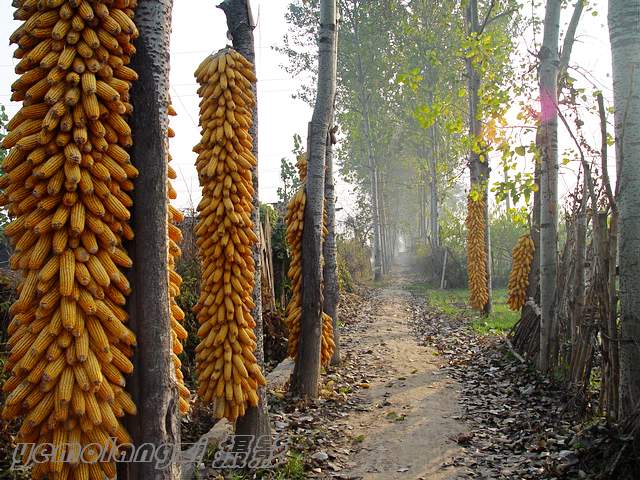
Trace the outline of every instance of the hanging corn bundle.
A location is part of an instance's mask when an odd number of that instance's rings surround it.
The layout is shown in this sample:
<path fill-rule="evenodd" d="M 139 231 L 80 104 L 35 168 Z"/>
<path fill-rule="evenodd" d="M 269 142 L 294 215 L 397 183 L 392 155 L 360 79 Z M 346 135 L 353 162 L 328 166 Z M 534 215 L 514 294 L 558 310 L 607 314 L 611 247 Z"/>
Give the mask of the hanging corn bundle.
<path fill-rule="evenodd" d="M 532 238 L 527 234 L 520 236 L 512 251 L 512 269 L 509 276 L 508 289 L 508 298 L 507 302 L 511 310 L 519 310 L 524 306 L 526 299 L 526 294 L 529 283 L 529 274 L 531 269 L 535 247 Z"/>
<path fill-rule="evenodd" d="M 288 356 L 295 358 L 297 354 L 299 341 L 302 310 L 302 238 L 306 200 L 305 185 L 307 169 L 307 160 L 303 154 L 298 158 L 297 167 L 302 185 L 290 200 L 285 220 L 287 227 L 286 235 L 291 254 L 291 259 L 288 273 L 288 277 L 291 283 L 292 296 L 287 306 L 286 315 L 286 323 L 289 331 L 288 340 Z M 333 322 L 331 317 L 323 311 L 322 314 L 321 365 L 329 365 L 335 346 L 333 339 Z M 322 234 L 323 240 L 328 233 L 326 226 L 326 207 L 323 211 L 323 230 Z"/>
<path fill-rule="evenodd" d="M 484 213 L 485 202 L 481 199 L 475 200 L 471 194 L 468 198 L 468 206 L 466 222 L 467 234 L 467 266 L 470 295 L 470 303 L 472 307 L 481 311 L 488 302 L 489 296 L 487 282 L 487 262 Z"/>
<path fill-rule="evenodd" d="M 169 165 L 172 159 L 169 153 L 167 170 L 168 178 L 167 182 L 168 202 L 168 273 L 170 317 L 172 332 L 172 359 L 174 366 L 179 395 L 179 411 L 185 415 L 190 409 L 190 392 L 184 383 L 184 379 L 181 369 L 181 362 L 178 356 L 183 352 L 183 342 L 188 338 L 188 333 L 182 324 L 185 314 L 176 302 L 176 298 L 180 295 L 180 287 L 182 283 L 182 279 L 176 270 L 177 261 L 181 254 L 179 244 L 182 240 L 182 233 L 178 226 L 184 219 L 183 214 L 171 205 L 171 200 L 177 199 L 177 194 L 172 185 L 171 181 L 177 178 L 176 171 Z M 175 116 L 176 112 L 172 105 L 169 105 L 168 112 L 170 116 Z M 169 138 L 173 138 L 176 133 L 169 127 L 168 134 Z"/>
<path fill-rule="evenodd" d="M 216 417 L 225 417 L 232 421 L 244 414 L 247 405 L 258 406 L 257 387 L 266 383 L 254 354 L 256 347 L 255 322 L 250 313 L 255 306 L 252 300 L 255 267 L 252 251 L 258 240 L 253 230 L 252 215 L 254 190 L 252 183 L 252 169 L 258 164 L 252 153 L 253 140 L 248 131 L 253 123 L 252 112 L 255 101 L 251 84 L 256 81 L 252 64 L 236 51 L 228 48 L 206 58 L 198 68 L 195 75 L 200 85 L 200 124 L 202 128 L 202 139 L 194 149 L 198 156 L 196 164 L 202 189 L 203 198 L 198 206 L 199 221 L 195 231 L 203 270 L 199 301 L 194 308 L 200 325 L 198 334 L 201 339 L 196 351 L 199 386 L 198 393 L 205 402 L 216 401 Z"/>
<path fill-rule="evenodd" d="M 5 369 L 12 374 L 2 388 L 8 395 L 2 413 L 4 420 L 24 416 L 15 442 L 53 445 L 61 455 L 66 444 L 83 446 L 93 443 L 109 448 L 109 436 L 126 443 L 131 439 L 117 418 L 137 411 L 125 388 L 125 376 L 133 371 L 132 358 L 135 335 L 126 327 L 127 315 L 124 307 L 130 287 L 123 270 L 132 264 L 121 243 L 134 237 L 129 222 L 132 201 L 128 194 L 138 173 L 125 149 L 132 145 L 131 130 L 125 119 L 131 110 L 129 91 L 138 74 L 127 66 L 135 50 L 131 42 L 139 34 L 133 21 L 135 0 L 116 0 L 112 2 L 89 2 L 85 0 L 17 0 L 14 18 L 23 22 L 9 39 L 19 46 L 15 52 L 17 80 L 12 86 L 12 101 L 23 101 L 22 109 L 10 120 L 2 147 L 11 149 L 3 162 L 0 186 L 4 191 L 1 200 L 13 221 L 4 230 L 14 249 L 9 265 L 23 274 L 18 287 L 19 299 L 9 308 L 12 318 L 8 327 L 10 352 Z M 32 478 L 113 478 L 116 474 L 114 462 L 63 461 L 59 455 L 33 467 Z"/>

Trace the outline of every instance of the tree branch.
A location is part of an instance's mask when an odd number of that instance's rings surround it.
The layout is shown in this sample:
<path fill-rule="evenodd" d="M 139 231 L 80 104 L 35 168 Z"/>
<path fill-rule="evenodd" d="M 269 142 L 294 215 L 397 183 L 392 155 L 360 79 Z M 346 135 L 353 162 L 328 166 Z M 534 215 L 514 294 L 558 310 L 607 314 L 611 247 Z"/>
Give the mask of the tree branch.
<path fill-rule="evenodd" d="M 563 78 L 566 73 L 575 39 L 577 28 L 584 7 L 585 1 L 583 0 L 578 0 L 576 4 L 564 39 L 560 57 L 559 70 L 559 78 Z"/>
<path fill-rule="evenodd" d="M 480 31 L 481 34 L 485 27 L 498 20 L 501 18 L 516 12 L 518 10 L 514 8 L 505 11 L 485 21 Z"/>
<path fill-rule="evenodd" d="M 583 149 L 578 140 L 571 129 L 566 119 L 558 107 L 556 107 L 557 112 L 559 117 L 563 123 L 576 146 L 578 150 L 581 160 L 585 175 L 585 179 L 591 199 L 592 203 L 592 208 L 595 210 L 597 207 L 597 196 L 596 196 L 592 178 L 590 166 L 586 160 Z"/>
<path fill-rule="evenodd" d="M 613 213 L 617 213 L 617 204 L 612 189 L 608 169 L 608 151 L 607 132 L 606 115 L 602 93 L 598 93 L 597 98 L 599 113 L 601 136 L 601 166 L 603 178 L 603 182 L 608 200 Z"/>
<path fill-rule="evenodd" d="M 489 6 L 484 19 L 480 27 L 478 34 L 481 34 L 488 23 L 490 15 L 492 11 L 495 6 L 495 0 L 491 0 L 491 2 Z"/>

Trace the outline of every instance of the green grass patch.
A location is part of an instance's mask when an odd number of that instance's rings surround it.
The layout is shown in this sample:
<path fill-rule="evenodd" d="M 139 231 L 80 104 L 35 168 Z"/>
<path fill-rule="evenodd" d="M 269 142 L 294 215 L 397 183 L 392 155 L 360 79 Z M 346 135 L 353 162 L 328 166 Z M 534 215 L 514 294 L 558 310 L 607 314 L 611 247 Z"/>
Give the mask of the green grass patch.
<path fill-rule="evenodd" d="M 276 480 L 304 480 L 306 477 L 305 472 L 303 454 L 295 452 L 290 452 L 288 460 L 284 465 L 277 469 L 273 477 Z"/>
<path fill-rule="evenodd" d="M 437 308 L 446 314 L 451 315 L 464 314 L 472 319 L 471 326 L 473 330 L 480 334 L 500 334 L 508 332 L 518 321 L 520 314 L 510 310 L 506 302 L 507 298 L 507 294 L 506 289 L 494 289 L 492 294 L 493 304 L 493 311 L 489 316 L 485 317 L 469 307 L 469 292 L 466 288 L 456 290 L 427 290 L 426 293 L 428 303 Z"/>

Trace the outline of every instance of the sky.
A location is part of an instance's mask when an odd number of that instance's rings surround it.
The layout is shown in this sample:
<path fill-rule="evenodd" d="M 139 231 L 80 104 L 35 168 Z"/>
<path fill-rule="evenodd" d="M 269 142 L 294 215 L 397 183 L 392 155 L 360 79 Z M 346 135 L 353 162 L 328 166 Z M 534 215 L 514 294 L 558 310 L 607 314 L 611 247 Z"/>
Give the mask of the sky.
<path fill-rule="evenodd" d="M 173 183 L 178 195 L 175 205 L 180 208 L 188 208 L 199 201 L 200 196 L 192 149 L 199 141 L 197 84 L 193 75 L 196 68 L 207 55 L 228 45 L 225 14 L 215 6 L 218 2 L 213 0 L 174 1 L 171 44 L 171 97 L 178 116 L 171 119 L 171 125 L 177 134 L 171 141 L 172 165 L 179 175 Z M 273 202 L 277 200 L 277 188 L 280 182 L 280 159 L 286 156 L 292 159 L 293 135 L 298 132 L 305 139 L 307 126 L 312 114 L 311 107 L 300 100 L 293 100 L 292 95 L 298 90 L 299 82 L 279 67 L 286 59 L 270 47 L 279 44 L 288 27 L 283 16 L 288 2 L 284 0 L 252 0 L 252 7 L 257 23 L 255 34 L 256 60 L 258 77 L 259 119 L 259 173 L 260 197 L 263 202 Z M 4 104 L 10 117 L 20 108 L 20 104 L 9 102 L 10 86 L 16 77 L 13 70 L 17 61 L 12 57 L 15 46 L 9 46 L 5 39 L 0 44 L 0 103 Z M 3 0 L 0 4 L 0 38 L 6 39 L 19 23 L 12 20 L 14 10 L 9 1 Z"/>
<path fill-rule="evenodd" d="M 285 57 L 273 50 L 272 46 L 280 44 L 287 29 L 285 13 L 288 0 L 251 0 L 253 13 L 256 20 L 255 41 L 258 82 L 259 116 L 259 156 L 260 198 L 264 203 L 277 201 L 277 189 L 280 183 L 280 161 L 282 157 L 292 158 L 293 135 L 298 132 L 305 142 L 307 125 L 312 113 L 311 106 L 291 97 L 299 89 L 302 79 L 290 77 L 280 66 L 286 61 Z M 197 85 L 193 76 L 194 70 L 205 56 L 227 45 L 225 16 L 213 0 L 174 1 L 171 46 L 171 94 L 178 116 L 172 118 L 171 124 L 177 135 L 171 140 L 172 164 L 179 174 L 173 185 L 179 194 L 175 204 L 178 208 L 187 208 L 198 203 L 200 196 L 192 149 L 199 141 Z M 571 63 L 582 66 L 582 71 L 591 72 L 588 76 L 603 92 L 606 99 L 612 99 L 610 71 L 611 65 L 606 16 L 606 0 L 591 0 L 599 15 L 585 13 L 580 23 Z M 16 60 L 12 58 L 14 47 L 3 40 L 0 44 L 0 103 L 4 104 L 10 116 L 19 109 L 19 104 L 10 102 L 10 86 L 16 77 L 13 71 Z M 7 38 L 19 23 L 12 20 L 13 9 L 10 1 L 0 1 L 0 38 Z M 349 186 L 343 182 L 338 182 L 338 208 L 345 208 L 344 214 L 353 208 Z M 561 192 L 572 191 L 576 176 L 571 167 L 561 169 L 560 186 Z M 588 123 L 585 129 L 593 145 L 599 145 L 597 124 Z M 560 128 L 560 149 L 571 145 L 571 140 Z M 562 20 L 563 31 L 568 21 L 572 9 L 565 9 Z M 583 86 L 589 83 L 574 72 Z M 532 38 L 527 38 L 524 43 L 532 45 Z"/>

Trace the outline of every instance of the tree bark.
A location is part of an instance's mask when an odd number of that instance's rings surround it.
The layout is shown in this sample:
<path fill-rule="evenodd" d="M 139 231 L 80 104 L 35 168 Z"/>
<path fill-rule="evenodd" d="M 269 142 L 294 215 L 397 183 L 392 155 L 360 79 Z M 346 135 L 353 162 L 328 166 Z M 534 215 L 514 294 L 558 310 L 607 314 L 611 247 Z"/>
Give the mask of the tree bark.
<path fill-rule="evenodd" d="M 438 199 L 437 176 L 438 148 L 436 125 L 432 126 L 432 145 L 429 165 L 430 195 L 430 229 L 431 245 L 435 253 L 440 244 L 439 235 L 439 222 Z"/>
<path fill-rule="evenodd" d="M 339 288 L 337 272 L 337 252 L 335 234 L 335 187 L 333 171 L 333 136 L 331 133 L 327 140 L 325 163 L 325 195 L 324 199 L 327 215 L 327 220 L 326 224 L 328 232 L 323 244 L 323 251 L 324 265 L 323 270 L 324 288 L 323 311 L 333 319 L 333 338 L 335 345 L 334 351 L 331 360 L 332 365 L 340 365 L 340 335 L 338 322 L 339 294 Z"/>
<path fill-rule="evenodd" d="M 492 258 L 491 253 L 489 205 L 488 198 L 488 186 L 490 171 L 487 155 L 483 157 L 472 148 L 469 153 L 469 164 L 471 189 L 479 191 L 482 195 L 485 205 L 484 212 L 485 244 L 487 282 L 488 300 L 483 309 L 483 314 L 487 315 L 492 312 Z M 481 80 L 473 64 L 473 58 L 465 58 L 469 96 L 469 131 L 472 142 L 481 138 L 482 126 L 479 116 L 479 92 Z M 478 0 L 469 0 L 465 13 L 468 35 L 479 35 L 481 31 L 478 15 Z"/>
<path fill-rule="evenodd" d="M 388 234 L 385 205 L 384 190 L 384 182 L 381 183 L 378 176 L 378 188 L 377 188 L 379 195 L 378 203 L 380 227 L 381 243 L 382 270 L 383 274 L 387 274 L 389 270 Z"/>
<path fill-rule="evenodd" d="M 558 131 L 557 101 L 559 56 L 558 52 L 559 32 L 559 24 L 561 5 L 560 0 L 547 0 L 544 27 L 543 43 L 539 53 L 540 65 L 539 73 L 541 112 L 540 128 L 541 132 L 541 199 L 540 234 L 540 305 L 541 309 L 540 328 L 540 346 L 538 365 L 541 371 L 547 371 L 554 366 L 553 356 L 556 350 L 557 330 L 554 303 L 557 285 L 557 214 L 558 192 L 558 150 L 557 137 Z"/>
<path fill-rule="evenodd" d="M 241 54 L 255 66 L 255 57 L 253 29 L 250 7 L 248 0 L 225 0 L 217 6 L 225 13 L 229 33 L 231 37 L 233 48 Z M 270 442 L 271 431 L 266 392 L 266 387 L 258 388 L 259 406 L 247 408 L 245 415 L 236 421 L 235 430 L 237 435 L 252 435 L 256 438 L 261 438 L 261 449 L 267 447 L 266 442 Z M 264 372 L 264 349 L 263 334 L 261 272 L 261 245 L 257 244 L 252 247 L 252 255 L 255 263 L 254 286 L 252 297 L 255 307 L 251 312 L 256 325 L 254 329 L 257 345 L 254 354 Z M 261 239 L 260 228 L 260 213 L 258 166 L 252 168 L 252 177 L 254 192 L 252 215 L 253 229 L 257 237 Z M 256 84 L 252 88 L 256 101 L 253 111 L 253 124 L 249 132 L 253 140 L 252 152 L 258 160 L 258 101 Z"/>
<path fill-rule="evenodd" d="M 378 199 L 378 180 L 377 163 L 375 159 L 371 134 L 370 129 L 370 119 L 369 100 L 366 93 L 366 81 L 362 62 L 362 58 L 358 55 L 357 64 L 357 68 L 358 80 L 361 86 L 360 97 L 360 101 L 362 109 L 363 130 L 370 175 L 370 183 L 371 209 L 373 233 L 372 248 L 374 281 L 380 281 L 382 277 L 383 266 L 382 261 L 380 218 Z M 354 20 L 354 32 L 356 41 L 360 46 L 356 22 Z"/>
<path fill-rule="evenodd" d="M 313 115 L 309 127 L 308 150 L 309 154 L 306 193 L 307 198 L 305 207 L 302 246 L 303 250 L 302 273 L 302 310 L 300 342 L 295 366 L 291 382 L 291 388 L 294 393 L 305 399 L 314 399 L 318 397 L 318 387 L 320 364 L 322 297 L 322 278 L 321 259 L 326 149 L 336 88 L 337 29 L 336 20 L 336 0 L 321 0 L 320 7 L 318 89 Z"/>
<path fill-rule="evenodd" d="M 585 295 L 585 269 L 587 254 L 587 246 L 586 241 L 588 221 L 587 211 L 588 201 L 588 194 L 585 180 L 583 190 L 583 196 L 581 204 L 576 220 L 576 242 L 575 246 L 576 252 L 574 270 L 574 289 L 575 297 L 571 315 L 570 331 L 571 351 L 570 364 L 575 358 L 577 344 L 579 323 L 582 319 L 586 300 Z"/>
<path fill-rule="evenodd" d="M 378 196 L 378 176 L 377 165 L 373 154 L 369 126 L 369 110 L 368 103 L 365 99 L 364 103 L 365 111 L 363 120 L 364 124 L 365 140 L 368 146 L 368 157 L 370 173 L 371 193 L 371 205 L 373 229 L 373 265 L 374 281 L 381 281 L 383 272 L 382 255 L 382 245 L 380 218 L 379 209 Z"/>
<path fill-rule="evenodd" d="M 128 302 L 129 325 L 138 338 L 133 360 L 134 371 L 127 386 L 137 406 L 137 415 L 128 418 L 127 425 L 135 445 L 150 444 L 157 446 L 164 444 L 178 446 L 180 442 L 180 426 L 178 418 L 178 395 L 173 363 L 171 359 L 172 343 L 168 296 L 167 267 L 167 185 L 169 78 L 170 61 L 169 54 L 172 0 L 139 0 L 136 10 L 136 22 L 140 35 L 135 44 L 137 51 L 130 66 L 138 72 L 139 78 L 133 85 L 131 95 L 134 111 L 131 122 L 133 142 L 131 153 L 132 161 L 139 171 L 133 195 L 132 226 L 136 237 L 127 247 L 134 264 L 130 272 L 132 292 Z M 131 479 L 171 480 L 179 477 L 179 465 L 171 465 L 159 470 L 154 462 L 132 463 L 121 465 L 121 476 Z"/>
<path fill-rule="evenodd" d="M 610 0 L 608 18 L 611 45 L 612 49 L 616 150 L 618 173 L 619 243 L 620 304 L 621 308 L 619 349 L 620 355 L 620 416 L 622 420 L 632 415 L 640 400 L 640 270 L 638 253 L 640 249 L 640 0 Z"/>
<path fill-rule="evenodd" d="M 527 300 L 522 309 L 520 320 L 513 330 L 513 344 L 516 351 L 529 359 L 534 359 L 538 356 L 540 338 L 539 329 L 539 313 L 538 309 L 540 292 L 539 285 L 540 223 L 540 192 L 539 188 L 534 193 L 533 209 L 532 210 L 530 234 L 534 244 L 534 254 L 528 278 Z M 534 176 L 534 182 L 539 187 L 540 183 L 540 164 L 536 161 Z M 536 137 L 536 145 L 540 146 L 540 131 L 538 130 Z"/>

